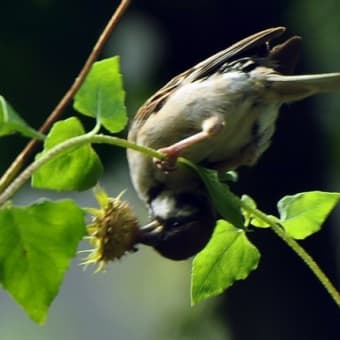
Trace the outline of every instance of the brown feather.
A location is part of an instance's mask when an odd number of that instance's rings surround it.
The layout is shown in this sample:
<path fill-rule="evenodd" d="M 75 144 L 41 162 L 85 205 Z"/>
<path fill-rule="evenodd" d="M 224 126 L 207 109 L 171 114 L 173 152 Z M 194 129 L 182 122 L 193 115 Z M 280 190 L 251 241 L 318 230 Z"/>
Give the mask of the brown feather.
<path fill-rule="evenodd" d="M 193 67 L 187 70 L 175 77 L 158 91 L 144 103 L 136 113 L 133 123 L 133 130 L 137 129 L 144 124 L 144 121 L 152 114 L 159 110 L 172 92 L 183 83 L 193 82 L 210 74 L 232 58 L 236 58 L 240 54 L 254 47 L 260 46 L 281 35 L 285 32 L 286 28 L 284 27 L 277 27 L 273 28 L 270 28 L 252 35 L 234 44 L 226 49 L 219 52 L 207 59 L 199 63 Z M 130 134 L 130 139 L 135 139 Z"/>

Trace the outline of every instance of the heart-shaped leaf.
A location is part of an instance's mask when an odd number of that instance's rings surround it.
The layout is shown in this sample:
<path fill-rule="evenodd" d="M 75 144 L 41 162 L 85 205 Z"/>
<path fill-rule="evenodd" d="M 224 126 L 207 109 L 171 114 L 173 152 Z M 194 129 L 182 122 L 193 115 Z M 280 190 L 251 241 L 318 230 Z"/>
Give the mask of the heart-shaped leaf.
<path fill-rule="evenodd" d="M 79 112 L 88 116 L 93 117 L 98 119 L 104 127 L 112 133 L 117 133 L 124 129 L 127 123 L 127 117 L 125 103 L 124 104 L 125 94 L 122 83 L 122 77 L 120 73 L 119 57 L 114 57 L 95 62 L 81 87 L 75 97 L 74 108 Z"/>
<path fill-rule="evenodd" d="M 247 238 L 244 230 L 238 229 L 226 221 L 219 220 L 212 237 L 207 246 L 194 258 L 192 268 L 192 304 L 195 304 L 203 299 L 217 295 L 221 293 L 230 286 L 237 280 L 244 279 L 248 276 L 250 272 L 257 268 L 260 256 L 259 251 Z"/>
<path fill-rule="evenodd" d="M 91 145 L 82 145 L 73 150 L 68 150 L 52 159 L 45 164 L 34 173 L 32 177 L 32 187 L 58 190 L 85 190 L 91 188 L 97 183 L 98 179 L 102 173 L 103 167 L 98 156 Z M 37 159 L 53 147 L 68 139 L 84 134 L 84 130 L 79 120 L 72 116 L 71 118 L 55 123 L 49 133 L 44 143 L 44 148 L 43 152 L 37 155 Z"/>
<path fill-rule="evenodd" d="M 278 208 L 280 215 L 281 224 L 291 236 L 297 239 L 303 239 L 320 230 L 323 223 L 331 211 L 338 202 L 340 197 L 340 193 L 336 193 L 316 191 L 311 191 L 283 197 L 278 203 Z"/>
<path fill-rule="evenodd" d="M 65 200 L 57 202 L 43 201 L 24 207 L 5 206 L 0 209 L 0 281 L 3 286 L 25 310 L 32 319 L 39 323 L 43 323 L 50 305 L 57 294 L 65 273 L 69 267 L 71 259 L 75 256 L 79 242 L 86 232 L 84 221 L 84 212 L 72 200 Z"/>

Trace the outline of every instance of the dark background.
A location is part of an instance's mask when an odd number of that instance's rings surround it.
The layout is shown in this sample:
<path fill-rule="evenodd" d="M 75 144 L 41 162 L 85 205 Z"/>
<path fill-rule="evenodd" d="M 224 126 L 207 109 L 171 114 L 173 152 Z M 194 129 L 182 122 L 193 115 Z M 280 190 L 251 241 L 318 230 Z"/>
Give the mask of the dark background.
<path fill-rule="evenodd" d="M 281 25 L 288 26 L 288 33 L 303 35 L 305 42 L 297 73 L 330 72 L 340 70 L 339 23 L 340 4 L 329 1 L 240 1 L 204 0 L 188 1 L 148 1 L 133 1 L 105 54 L 121 54 L 123 72 L 126 79 L 127 100 L 130 113 L 161 85 L 173 76 L 237 40 L 262 29 Z M 19 2 L 7 1 L 2 3 L 0 27 L 0 92 L 33 127 L 38 127 L 72 82 L 113 9 L 112 1 L 62 1 L 36 0 Z M 240 340 L 250 339 L 261 340 L 318 340 L 339 339 L 339 310 L 323 288 L 300 259 L 269 230 L 261 230 L 249 235 L 263 254 L 259 269 L 243 282 L 239 282 L 215 303 L 209 317 L 221 320 L 231 335 L 222 338 Z M 241 170 L 239 182 L 234 188 L 235 192 L 249 194 L 256 199 L 262 210 L 275 215 L 277 202 L 283 195 L 312 190 L 340 191 L 337 176 L 339 168 L 338 156 L 340 97 L 336 95 L 324 95 L 287 106 L 282 110 L 273 144 L 255 168 Z M 303 242 L 303 246 L 309 251 L 332 280 L 339 286 L 339 263 L 336 259 L 339 240 L 339 222 L 335 213 L 322 232 Z M 25 143 L 21 138 L 13 136 L 0 140 L 0 165 L 2 172 Z M 195 329 L 205 320 L 204 311 L 197 322 L 186 322 L 191 316 L 185 315 L 173 325 L 164 325 L 165 330 L 175 328 L 180 339 L 195 339 Z M 104 147 L 100 150 L 107 164 L 123 154 Z M 112 338 L 124 339 L 123 335 Z"/>

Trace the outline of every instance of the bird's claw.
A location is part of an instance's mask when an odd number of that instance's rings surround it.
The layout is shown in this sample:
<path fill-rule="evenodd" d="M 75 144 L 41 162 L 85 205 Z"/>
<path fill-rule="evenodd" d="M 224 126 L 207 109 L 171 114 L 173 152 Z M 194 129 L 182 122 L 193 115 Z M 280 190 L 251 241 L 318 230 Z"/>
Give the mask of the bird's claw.
<path fill-rule="evenodd" d="M 154 159 L 153 161 L 157 168 L 161 170 L 165 173 L 167 173 L 172 172 L 176 170 L 177 157 L 175 158 L 168 158 L 168 157 L 166 158 L 161 160 L 159 159 Z"/>
<path fill-rule="evenodd" d="M 169 147 L 167 148 L 162 148 L 158 150 L 158 151 L 166 156 L 162 159 L 154 159 L 153 161 L 157 168 L 158 168 L 164 172 L 164 173 L 168 173 L 173 171 L 176 170 L 177 165 L 178 153 L 177 151 L 172 149 L 174 148 Z"/>

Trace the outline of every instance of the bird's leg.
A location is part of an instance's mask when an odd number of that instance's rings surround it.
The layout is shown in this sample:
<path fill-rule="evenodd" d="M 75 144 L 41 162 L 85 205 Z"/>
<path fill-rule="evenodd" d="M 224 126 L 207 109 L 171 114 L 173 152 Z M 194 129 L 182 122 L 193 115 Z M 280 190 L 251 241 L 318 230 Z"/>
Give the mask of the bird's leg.
<path fill-rule="evenodd" d="M 157 159 L 153 160 L 157 167 L 161 169 L 165 172 L 167 172 L 175 170 L 178 157 L 186 150 L 192 146 L 208 139 L 219 134 L 225 125 L 224 117 L 221 115 L 215 115 L 210 117 L 203 121 L 201 131 L 193 135 L 183 139 L 167 147 L 161 148 L 158 151 L 165 154 L 166 158 L 162 160 Z"/>

